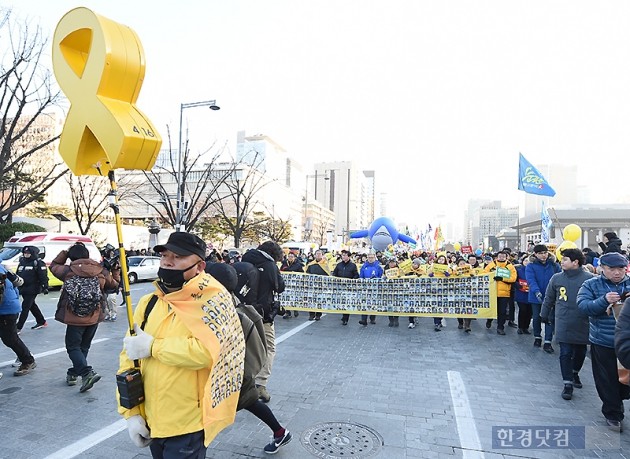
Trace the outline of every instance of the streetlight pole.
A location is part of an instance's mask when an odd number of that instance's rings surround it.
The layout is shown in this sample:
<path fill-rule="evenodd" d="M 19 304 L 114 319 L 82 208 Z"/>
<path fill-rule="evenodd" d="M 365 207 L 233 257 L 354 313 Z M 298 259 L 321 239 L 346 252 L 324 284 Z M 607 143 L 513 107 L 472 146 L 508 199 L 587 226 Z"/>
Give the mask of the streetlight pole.
<path fill-rule="evenodd" d="M 183 118 L 184 109 L 198 107 L 209 107 L 210 109 L 215 111 L 220 109 L 220 107 L 216 105 L 216 100 L 211 100 L 207 101 L 201 101 L 189 103 L 181 103 L 180 106 L 179 132 L 178 143 L 178 162 L 177 185 L 177 202 L 176 213 L 175 230 L 179 232 L 181 229 L 183 223 L 185 207 L 185 181 L 182 174 L 183 152 L 182 138 Z"/>

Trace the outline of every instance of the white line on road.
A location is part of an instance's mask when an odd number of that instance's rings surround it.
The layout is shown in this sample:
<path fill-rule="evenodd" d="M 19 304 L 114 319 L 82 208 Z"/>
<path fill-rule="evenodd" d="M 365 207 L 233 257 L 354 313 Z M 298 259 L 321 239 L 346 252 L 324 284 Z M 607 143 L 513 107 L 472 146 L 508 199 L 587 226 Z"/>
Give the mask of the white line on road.
<path fill-rule="evenodd" d="M 38 358 L 47 356 L 67 351 L 65 347 L 62 348 L 59 348 L 47 351 L 37 354 L 33 355 L 36 359 Z M 101 339 L 96 339 L 92 341 L 92 344 L 95 344 L 109 340 L 111 338 L 99 338 Z M 9 361 L 0 362 L 0 366 L 3 366 L 8 365 L 14 363 L 14 360 L 7 360 Z"/>
<path fill-rule="evenodd" d="M 126 429 L 126 419 L 120 419 L 120 420 L 99 430 L 76 442 L 68 446 L 63 448 L 48 456 L 44 459 L 68 459 L 73 458 L 96 445 Z"/>
<path fill-rule="evenodd" d="M 280 336 L 276 338 L 276 344 L 280 344 L 281 343 L 285 340 L 294 335 L 305 328 L 314 323 L 314 321 L 308 321 L 292 329 Z M 325 318 L 325 314 L 321 316 Z"/>
<path fill-rule="evenodd" d="M 464 383 L 459 372 L 449 371 L 447 373 L 457 428 L 464 459 L 483 459 L 485 458 L 470 405 Z"/>

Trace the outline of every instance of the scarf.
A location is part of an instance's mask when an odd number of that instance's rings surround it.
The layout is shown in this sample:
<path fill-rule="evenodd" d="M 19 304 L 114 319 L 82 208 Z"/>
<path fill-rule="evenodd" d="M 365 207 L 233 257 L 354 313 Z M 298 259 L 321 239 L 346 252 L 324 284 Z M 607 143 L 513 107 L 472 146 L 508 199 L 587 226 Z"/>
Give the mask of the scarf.
<path fill-rule="evenodd" d="M 163 299 L 169 303 L 177 316 L 212 355 L 212 366 L 209 377 L 204 387 L 203 408 L 204 442 L 207 447 L 220 431 L 234 422 L 238 400 L 242 382 L 244 367 L 245 346 L 242 328 L 231 297 L 219 282 L 205 272 L 188 281 L 180 290 L 163 295 Z"/>

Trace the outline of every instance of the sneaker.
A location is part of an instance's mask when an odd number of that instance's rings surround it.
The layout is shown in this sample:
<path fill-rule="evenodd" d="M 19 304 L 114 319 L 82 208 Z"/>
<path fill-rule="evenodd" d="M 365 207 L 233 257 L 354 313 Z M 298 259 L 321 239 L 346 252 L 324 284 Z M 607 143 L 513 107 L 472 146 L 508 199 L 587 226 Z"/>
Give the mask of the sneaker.
<path fill-rule="evenodd" d="M 66 377 L 66 382 L 68 386 L 72 386 L 76 385 L 78 381 L 78 377 L 73 375 L 69 375 L 69 373 Z"/>
<path fill-rule="evenodd" d="M 441 332 L 441 328 L 440 327 L 436 325 L 434 328 L 434 331 L 437 332 Z"/>
<path fill-rule="evenodd" d="M 486 322 L 486 328 L 489 329 L 492 327 L 492 323 L 493 319 L 487 319 Z"/>
<path fill-rule="evenodd" d="M 394 325 L 394 320 L 391 318 L 389 318 L 389 322 L 388 325 L 389 327 L 393 327 Z"/>
<path fill-rule="evenodd" d="M 518 335 L 522 335 L 523 334 L 523 330 L 520 328 L 518 328 L 517 333 Z"/>
<path fill-rule="evenodd" d="M 346 320 L 342 320 L 342 325 L 345 326 L 347 325 L 348 321 Z"/>
<path fill-rule="evenodd" d="M 321 318 L 321 316 L 320 315 L 316 315 L 314 319 L 315 321 L 319 321 Z"/>
<path fill-rule="evenodd" d="M 606 419 L 606 423 L 608 428 L 613 431 L 617 432 L 621 432 L 622 428 L 621 421 L 616 420 Z"/>
<path fill-rule="evenodd" d="M 21 362 L 18 357 L 15 361 L 16 362 L 12 363 L 12 367 L 15 367 L 16 368 L 21 366 Z"/>
<path fill-rule="evenodd" d="M 370 320 L 370 324 L 375 325 L 376 323 L 375 319 L 371 319 L 373 320 Z"/>
<path fill-rule="evenodd" d="M 561 395 L 564 400 L 571 400 L 572 398 L 573 389 L 573 385 L 568 383 L 564 383 L 564 388 Z"/>
<path fill-rule="evenodd" d="M 505 329 L 497 329 L 497 334 L 500 335 L 504 335 L 506 334 L 504 330 Z"/>
<path fill-rule="evenodd" d="M 35 368 L 36 368 L 37 365 L 34 360 L 32 363 L 28 364 L 21 364 L 18 368 L 14 373 L 14 376 L 21 376 L 25 375 L 29 373 Z"/>
<path fill-rule="evenodd" d="M 292 318 L 292 316 L 290 312 L 286 313 L 288 314 L 283 315 L 283 319 L 288 319 Z"/>
<path fill-rule="evenodd" d="M 257 386 L 257 387 L 259 398 L 262 402 L 267 403 L 270 401 L 271 397 L 265 386 Z"/>
<path fill-rule="evenodd" d="M 111 318 L 110 316 L 110 321 L 113 322 L 115 322 L 117 320 L 117 316 L 112 316 Z"/>
<path fill-rule="evenodd" d="M 308 320 L 311 321 L 315 320 L 315 313 L 309 313 L 309 317 Z"/>
<path fill-rule="evenodd" d="M 582 384 L 578 374 L 574 372 L 573 377 L 573 386 L 577 388 L 582 388 L 583 386 L 583 384 Z"/>
<path fill-rule="evenodd" d="M 549 354 L 554 353 L 554 349 L 552 348 L 551 343 L 544 343 L 543 347 L 543 351 L 544 351 Z"/>
<path fill-rule="evenodd" d="M 463 323 L 458 323 L 458 329 L 463 329 Z"/>
<path fill-rule="evenodd" d="M 528 330 L 530 329 L 522 329 L 523 334 L 529 335 L 532 333 Z"/>
<path fill-rule="evenodd" d="M 299 316 L 299 312 L 297 311 L 293 311 L 294 317 L 298 317 Z"/>
<path fill-rule="evenodd" d="M 471 332 L 471 328 L 465 328 L 465 333 L 469 333 Z"/>
<path fill-rule="evenodd" d="M 101 379 L 101 376 L 96 373 L 92 370 L 87 375 L 82 377 L 82 384 L 80 388 L 81 393 L 85 392 L 93 387 L 93 385 Z"/>
<path fill-rule="evenodd" d="M 508 326 L 512 328 L 518 328 L 518 326 L 515 322 L 511 321 L 508 321 Z"/>
<path fill-rule="evenodd" d="M 22 331 L 22 329 L 17 329 L 17 334 L 20 335 Z"/>
<path fill-rule="evenodd" d="M 359 322 L 360 325 L 367 326 L 367 321 L 361 320 Z"/>
<path fill-rule="evenodd" d="M 542 339 L 540 338 L 535 338 L 534 343 L 534 347 L 541 347 L 542 343 Z"/>
<path fill-rule="evenodd" d="M 414 329 L 415 327 L 415 323 L 409 323 L 408 326 L 409 329 Z"/>
<path fill-rule="evenodd" d="M 48 326 L 47 322 L 46 321 L 42 324 L 37 324 L 30 328 L 33 330 L 36 330 L 44 328 Z"/>
<path fill-rule="evenodd" d="M 285 429 L 285 433 L 282 437 L 272 438 L 272 441 L 264 447 L 264 452 L 268 454 L 275 454 L 279 449 L 281 447 L 287 444 L 292 440 L 292 436 L 289 430 Z"/>

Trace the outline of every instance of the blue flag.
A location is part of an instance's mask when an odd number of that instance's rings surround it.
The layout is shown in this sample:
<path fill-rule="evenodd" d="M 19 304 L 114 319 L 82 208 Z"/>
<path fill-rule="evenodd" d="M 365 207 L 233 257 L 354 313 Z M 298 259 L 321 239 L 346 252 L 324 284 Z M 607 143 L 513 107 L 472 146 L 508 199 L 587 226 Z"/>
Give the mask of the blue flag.
<path fill-rule="evenodd" d="M 518 189 L 530 194 L 554 197 L 556 193 L 551 187 L 541 173 L 528 161 L 524 157 L 520 152 L 519 155 L 519 174 Z"/>

